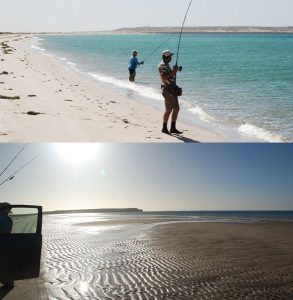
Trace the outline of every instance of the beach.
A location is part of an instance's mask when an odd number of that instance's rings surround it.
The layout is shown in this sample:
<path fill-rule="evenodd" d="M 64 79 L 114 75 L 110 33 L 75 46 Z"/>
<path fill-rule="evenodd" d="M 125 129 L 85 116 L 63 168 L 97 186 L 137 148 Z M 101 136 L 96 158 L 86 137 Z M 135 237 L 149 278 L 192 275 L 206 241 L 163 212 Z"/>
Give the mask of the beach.
<path fill-rule="evenodd" d="M 96 217 L 92 214 L 70 215 L 48 216 L 44 218 L 42 259 L 40 279 L 17 281 L 14 288 L 5 299 L 130 299 L 292 299 L 293 291 L 293 239 L 292 234 L 293 222 L 272 220 L 254 221 L 227 221 L 199 222 L 169 217 L 162 218 L 154 216 L 111 216 Z"/>
<path fill-rule="evenodd" d="M 140 142 L 224 142 L 225 138 L 203 128 L 198 128 L 187 122 L 183 122 L 179 116 L 178 128 L 183 130 L 183 136 L 175 135 L 171 136 L 161 133 L 162 117 L 164 110 L 163 96 L 160 110 L 120 94 L 116 91 L 98 85 L 97 82 L 82 76 L 76 72 L 67 68 L 51 56 L 37 51 L 31 48 L 33 36 L 29 34 L 0 34 L 0 41 L 1 45 L 0 78 L 1 111 L 0 116 L 0 142 Z"/>

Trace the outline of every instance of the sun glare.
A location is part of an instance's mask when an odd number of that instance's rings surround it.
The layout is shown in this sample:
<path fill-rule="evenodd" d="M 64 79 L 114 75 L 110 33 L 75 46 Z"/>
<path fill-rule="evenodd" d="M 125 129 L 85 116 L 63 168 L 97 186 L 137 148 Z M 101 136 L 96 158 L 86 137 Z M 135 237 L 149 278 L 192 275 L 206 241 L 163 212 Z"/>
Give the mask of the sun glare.
<path fill-rule="evenodd" d="M 97 156 L 99 152 L 100 148 L 100 146 L 96 144 L 82 143 L 60 143 L 58 144 L 54 144 L 55 147 L 61 158 L 71 163 L 75 164 L 79 164 L 92 160 L 94 160 Z"/>

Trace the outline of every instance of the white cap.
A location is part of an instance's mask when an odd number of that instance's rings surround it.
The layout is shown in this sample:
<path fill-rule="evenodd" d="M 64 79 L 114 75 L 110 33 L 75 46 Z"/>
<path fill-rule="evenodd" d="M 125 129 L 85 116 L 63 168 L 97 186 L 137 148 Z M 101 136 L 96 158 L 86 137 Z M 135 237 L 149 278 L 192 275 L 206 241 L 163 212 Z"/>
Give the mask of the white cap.
<path fill-rule="evenodd" d="M 137 50 L 133 50 L 132 53 L 138 53 L 138 51 Z"/>
<path fill-rule="evenodd" d="M 162 56 L 168 57 L 173 55 L 175 53 L 173 53 L 169 50 L 165 50 L 162 52 Z"/>

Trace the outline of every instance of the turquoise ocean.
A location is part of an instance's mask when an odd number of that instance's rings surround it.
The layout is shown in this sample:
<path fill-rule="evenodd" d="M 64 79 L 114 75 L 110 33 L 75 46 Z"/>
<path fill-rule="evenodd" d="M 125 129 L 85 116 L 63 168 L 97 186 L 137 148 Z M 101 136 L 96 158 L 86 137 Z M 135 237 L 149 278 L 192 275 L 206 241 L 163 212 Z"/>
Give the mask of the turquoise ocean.
<path fill-rule="evenodd" d="M 221 135 L 227 141 L 238 142 L 293 142 L 293 34 L 218 34 L 183 34 L 181 44 L 178 63 L 183 66 L 183 72 L 178 74 L 177 82 L 183 89 L 183 95 L 180 99 L 182 109 L 180 117 L 187 121 Z M 164 110 L 164 104 L 160 89 L 160 80 L 157 67 L 161 59 L 161 50 L 168 49 L 176 53 L 179 34 L 138 34 L 132 35 L 118 34 L 73 35 L 37 35 L 32 46 L 36 51 L 41 51 L 58 59 L 65 65 L 79 73 L 96 81 L 100 85 L 107 86 L 136 101 L 140 101 Z M 139 51 L 138 60 L 145 60 L 145 64 L 137 68 L 136 82 L 131 84 L 128 80 L 128 62 L 133 48 Z M 150 54 L 161 45 L 151 56 Z M 173 59 L 175 64 L 176 54 Z"/>

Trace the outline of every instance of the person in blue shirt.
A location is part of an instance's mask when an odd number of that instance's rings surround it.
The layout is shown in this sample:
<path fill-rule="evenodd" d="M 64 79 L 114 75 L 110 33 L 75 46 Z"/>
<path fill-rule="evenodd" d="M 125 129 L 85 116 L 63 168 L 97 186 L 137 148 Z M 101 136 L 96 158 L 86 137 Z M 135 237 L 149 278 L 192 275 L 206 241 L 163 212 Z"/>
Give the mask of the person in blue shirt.
<path fill-rule="evenodd" d="M 144 61 L 139 62 L 137 58 L 138 51 L 134 50 L 133 49 L 132 56 L 130 57 L 128 69 L 129 71 L 129 81 L 134 82 L 135 80 L 136 73 L 136 69 L 138 65 L 144 64 Z"/>

